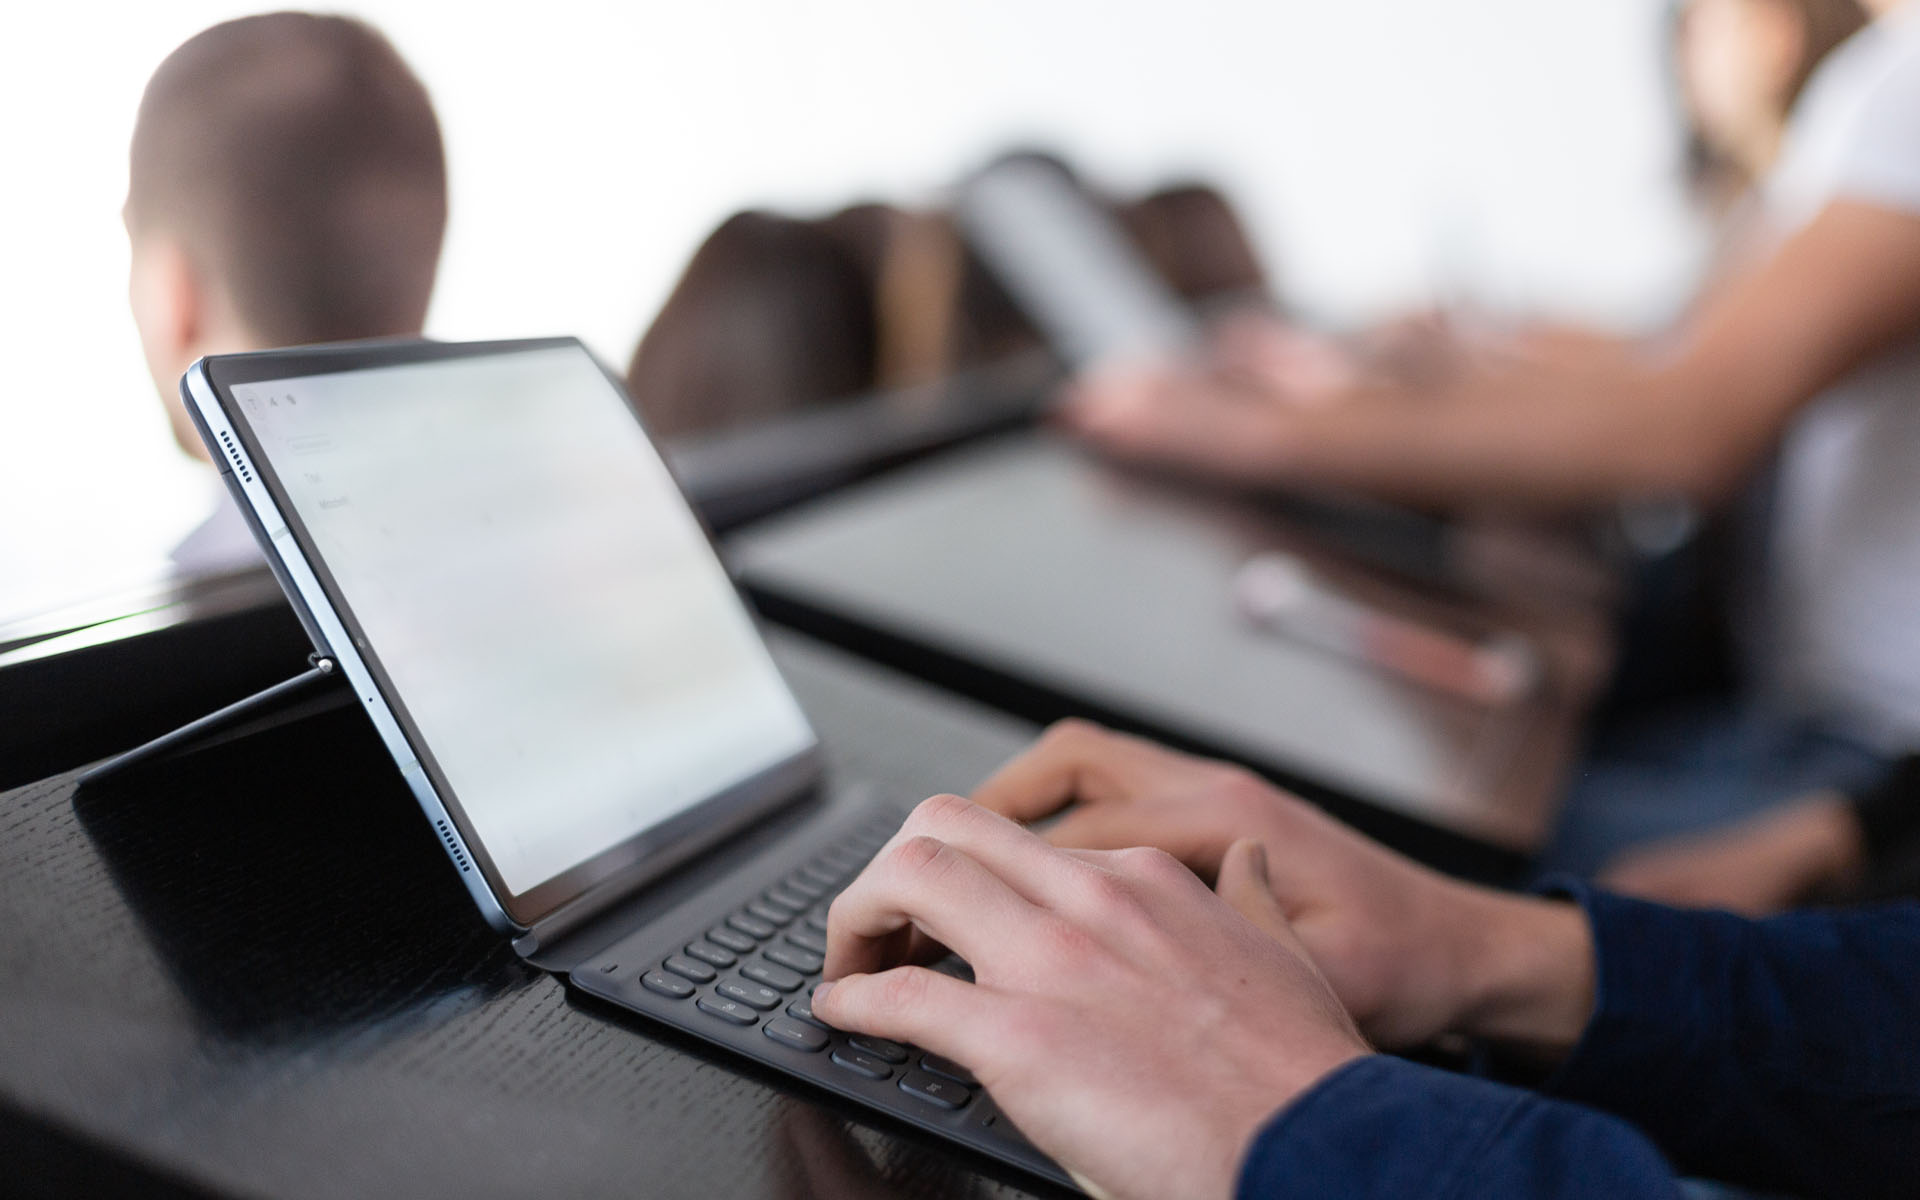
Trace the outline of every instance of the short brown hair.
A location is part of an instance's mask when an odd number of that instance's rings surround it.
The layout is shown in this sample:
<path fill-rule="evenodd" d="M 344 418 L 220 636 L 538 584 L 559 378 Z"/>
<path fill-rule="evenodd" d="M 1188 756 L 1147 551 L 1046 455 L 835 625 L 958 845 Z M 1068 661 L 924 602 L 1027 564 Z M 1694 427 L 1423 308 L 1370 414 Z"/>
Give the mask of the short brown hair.
<path fill-rule="evenodd" d="M 419 332 L 424 320 L 446 223 L 446 170 L 440 130 L 425 89 L 384 36 L 359 20 L 283 11 L 211 26 L 176 49 L 156 70 L 143 96 L 131 148 L 128 217 L 135 230 L 162 229 L 178 237 L 195 265 L 220 279 L 251 332 L 280 345 Z"/>
<path fill-rule="evenodd" d="M 672 436 L 741 426 L 771 415 L 852 395 L 871 387 L 878 342 L 873 281 L 860 239 L 836 237 L 836 224 L 874 226 L 877 213 L 863 208 L 822 222 L 753 211 L 733 214 L 701 244 L 634 353 L 627 374 L 628 390 L 656 436 Z"/>

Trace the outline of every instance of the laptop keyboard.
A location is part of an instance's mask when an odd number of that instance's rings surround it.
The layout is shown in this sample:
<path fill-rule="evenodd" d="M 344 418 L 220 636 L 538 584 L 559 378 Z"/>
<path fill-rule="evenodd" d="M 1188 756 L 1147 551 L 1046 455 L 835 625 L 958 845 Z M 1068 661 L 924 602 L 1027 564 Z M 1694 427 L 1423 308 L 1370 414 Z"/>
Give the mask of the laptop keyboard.
<path fill-rule="evenodd" d="M 570 974 L 581 989 L 661 1020 L 696 1036 L 1064 1184 L 1071 1179 L 1008 1123 L 971 1073 L 957 1063 L 907 1044 L 835 1030 L 815 1017 L 809 1003 L 824 970 L 828 906 L 897 829 L 905 813 L 881 806 L 799 862 L 776 871 L 774 882 L 725 900 L 725 893 L 688 903 L 681 911 L 699 913 L 676 938 L 669 915 L 615 944 Z M 971 969 L 950 957 L 933 968 L 970 981 Z"/>
<path fill-rule="evenodd" d="M 836 1032 L 814 1017 L 809 1000 L 824 967 L 828 905 L 894 832 L 893 820 L 870 824 L 822 853 L 644 972 L 639 981 L 649 991 L 671 1000 L 686 1001 L 711 1020 L 737 1028 L 758 1028 L 767 1039 L 792 1050 L 821 1056 L 834 1067 L 871 1082 L 897 1078 L 900 1092 L 936 1109 L 960 1110 L 973 1100 L 978 1081 L 960 1064 L 893 1041 Z M 965 968 L 953 962 L 943 968 L 961 974 Z"/>

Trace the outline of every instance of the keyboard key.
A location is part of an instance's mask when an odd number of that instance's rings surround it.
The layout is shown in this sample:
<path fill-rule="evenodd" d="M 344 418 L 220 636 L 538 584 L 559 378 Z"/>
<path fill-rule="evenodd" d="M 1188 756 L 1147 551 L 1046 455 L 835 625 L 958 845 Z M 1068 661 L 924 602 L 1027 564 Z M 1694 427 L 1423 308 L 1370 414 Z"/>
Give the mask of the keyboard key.
<path fill-rule="evenodd" d="M 826 1028 L 826 1024 L 814 1015 L 811 1008 L 811 996 L 802 996 L 789 1004 L 786 1010 L 787 1014 L 800 1020 L 812 1022 Z"/>
<path fill-rule="evenodd" d="M 799 910 L 777 905 L 762 899 L 755 899 L 745 906 L 746 913 L 775 927 L 785 925 L 797 915 Z"/>
<path fill-rule="evenodd" d="M 892 1068 L 882 1060 L 871 1055 L 847 1048 L 834 1050 L 830 1060 L 836 1065 L 871 1080 L 885 1080 L 892 1075 Z"/>
<path fill-rule="evenodd" d="M 809 877 L 802 872 L 797 871 L 782 884 L 785 889 L 805 898 L 809 901 L 817 901 L 825 897 L 829 887 Z"/>
<path fill-rule="evenodd" d="M 707 936 L 709 940 L 737 954 L 751 953 L 757 946 L 756 940 L 749 936 L 726 926 L 718 926 L 708 932 Z"/>
<path fill-rule="evenodd" d="M 908 1094 L 941 1108 L 952 1110 L 964 1107 L 972 1097 L 971 1091 L 958 1082 L 922 1071 L 910 1070 L 899 1081 L 899 1088 Z"/>
<path fill-rule="evenodd" d="M 663 965 L 669 971 L 697 983 L 705 983 L 713 981 L 716 976 L 714 969 L 706 964 L 680 955 L 668 957 Z"/>
<path fill-rule="evenodd" d="M 802 867 L 797 874 L 817 884 L 828 891 L 838 887 L 844 874 L 822 864 L 809 864 Z"/>
<path fill-rule="evenodd" d="M 771 1010 L 780 1003 L 781 995 L 770 988 L 750 983 L 737 979 L 730 978 L 721 981 L 716 987 L 716 993 L 721 997 L 751 1006 L 762 1011 Z"/>
<path fill-rule="evenodd" d="M 827 940 L 824 933 L 804 927 L 788 931 L 787 941 L 800 947 L 823 955 L 827 948 Z"/>
<path fill-rule="evenodd" d="M 751 980 L 785 992 L 790 992 L 799 988 L 806 980 L 801 974 L 771 962 L 755 961 L 744 966 L 741 971 L 742 975 Z"/>
<path fill-rule="evenodd" d="M 908 1053 L 906 1047 L 889 1040 L 866 1036 L 855 1036 L 848 1039 L 848 1045 L 857 1050 L 867 1053 L 896 1065 L 907 1061 Z"/>
<path fill-rule="evenodd" d="M 682 978 L 655 970 L 650 970 L 641 977 L 642 984 L 649 990 L 674 999 L 684 999 L 693 994 L 695 990 L 691 983 Z"/>
<path fill-rule="evenodd" d="M 765 893 L 763 899 L 769 903 L 792 910 L 790 915 L 798 915 L 810 908 L 814 897 L 803 895 L 777 885 Z"/>
<path fill-rule="evenodd" d="M 703 995 L 697 1001 L 697 1007 L 702 1011 L 729 1023 L 742 1026 L 751 1026 L 757 1022 L 758 1015 L 753 1008 L 733 1000 Z"/>
<path fill-rule="evenodd" d="M 978 1081 L 966 1068 L 951 1060 L 935 1054 L 924 1054 L 920 1064 L 926 1070 L 955 1080 L 970 1086 L 978 1086 Z"/>
<path fill-rule="evenodd" d="M 821 907 L 808 914 L 805 924 L 823 934 L 827 932 L 828 924 L 828 911 Z"/>
<path fill-rule="evenodd" d="M 765 952 L 766 958 L 780 965 L 805 974 L 814 974 L 822 969 L 824 962 L 823 955 L 789 944 L 770 945 Z"/>
<path fill-rule="evenodd" d="M 723 968 L 733 966 L 737 961 L 736 957 L 728 951 L 709 942 L 702 941 L 690 944 L 685 948 L 687 955 L 713 966 Z"/>
<path fill-rule="evenodd" d="M 825 1047 L 829 1039 L 827 1031 L 817 1025 L 782 1017 L 777 1017 L 770 1020 L 763 1028 L 763 1032 L 771 1039 L 806 1052 L 817 1052 Z"/>
<path fill-rule="evenodd" d="M 844 847 L 837 847 L 824 852 L 820 855 L 822 864 L 828 868 L 837 871 L 842 877 L 852 874 L 862 866 L 869 856 Z"/>
<path fill-rule="evenodd" d="M 770 938 L 776 931 L 776 926 L 747 912 L 740 912 L 727 917 L 727 924 L 736 930 L 759 939 Z"/>

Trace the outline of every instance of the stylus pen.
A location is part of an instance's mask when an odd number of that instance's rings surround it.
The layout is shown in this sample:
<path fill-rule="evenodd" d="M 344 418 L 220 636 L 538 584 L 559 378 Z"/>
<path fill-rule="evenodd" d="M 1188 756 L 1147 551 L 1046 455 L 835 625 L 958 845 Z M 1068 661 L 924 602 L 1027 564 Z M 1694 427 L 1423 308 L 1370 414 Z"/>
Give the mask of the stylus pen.
<path fill-rule="evenodd" d="M 1317 577 L 1307 565 L 1288 555 L 1273 553 L 1254 556 L 1239 569 L 1234 582 L 1235 599 L 1242 612 L 1259 627 L 1340 656 L 1358 660 L 1419 685 L 1489 707 L 1507 706 L 1527 696 L 1538 684 L 1542 674 L 1539 658 L 1530 643 L 1518 634 L 1497 634 L 1477 639 L 1441 630 L 1347 597 Z"/>

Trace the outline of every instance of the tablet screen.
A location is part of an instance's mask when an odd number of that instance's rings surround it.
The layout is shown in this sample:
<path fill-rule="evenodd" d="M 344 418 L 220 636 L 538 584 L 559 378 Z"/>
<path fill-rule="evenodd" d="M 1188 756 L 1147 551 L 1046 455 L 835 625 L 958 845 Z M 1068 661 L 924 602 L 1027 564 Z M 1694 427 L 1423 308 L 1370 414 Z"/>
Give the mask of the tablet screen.
<path fill-rule="evenodd" d="M 1196 322 L 1184 303 L 1110 217 L 1055 169 L 1042 163 L 1012 159 L 989 168 L 961 189 L 956 213 L 967 240 L 1064 359 L 1077 369 L 1114 357 L 1183 351 L 1197 339 Z"/>
<path fill-rule="evenodd" d="M 232 385 L 231 396 L 352 618 L 363 657 L 375 660 L 505 887 L 519 895 L 814 745 L 813 735 L 673 478 L 615 388 L 582 348 L 548 347 Z"/>

